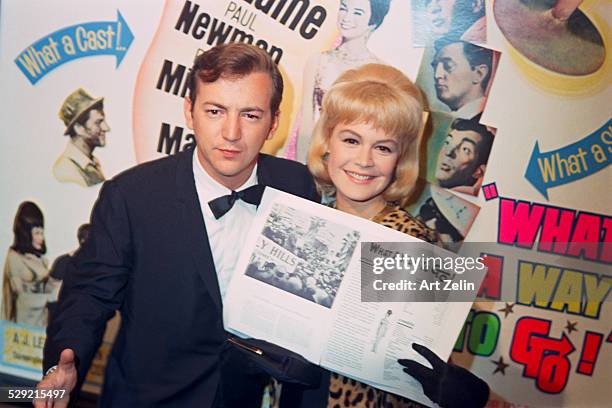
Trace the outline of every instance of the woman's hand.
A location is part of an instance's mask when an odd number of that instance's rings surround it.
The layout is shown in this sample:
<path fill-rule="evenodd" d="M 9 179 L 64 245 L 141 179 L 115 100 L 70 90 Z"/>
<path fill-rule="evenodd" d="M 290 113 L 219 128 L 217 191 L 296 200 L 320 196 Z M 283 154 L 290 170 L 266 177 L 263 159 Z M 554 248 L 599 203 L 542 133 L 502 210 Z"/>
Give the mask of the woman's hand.
<path fill-rule="evenodd" d="M 413 343 L 412 348 L 422 356 L 432 365 L 431 369 L 413 360 L 403 359 L 397 361 L 404 367 L 403 371 L 409 374 L 420 382 L 426 396 L 439 405 L 444 408 L 477 407 L 484 407 L 489 397 L 489 388 L 487 383 L 464 368 L 447 363 L 442 360 L 432 351 L 424 346 Z"/>

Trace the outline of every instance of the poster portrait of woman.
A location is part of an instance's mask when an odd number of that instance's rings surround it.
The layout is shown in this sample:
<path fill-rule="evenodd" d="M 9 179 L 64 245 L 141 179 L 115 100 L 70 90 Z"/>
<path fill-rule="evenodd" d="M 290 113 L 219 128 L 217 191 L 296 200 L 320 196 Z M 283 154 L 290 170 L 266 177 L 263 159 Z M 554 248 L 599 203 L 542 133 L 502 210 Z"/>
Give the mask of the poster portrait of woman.
<path fill-rule="evenodd" d="M 412 0 L 413 31 L 413 46 L 420 47 L 430 45 L 436 40 L 445 37 L 483 44 L 486 43 L 486 9 L 484 0 Z"/>
<path fill-rule="evenodd" d="M 14 235 L 13 245 L 9 249 L 5 261 L 3 280 L 3 294 L 2 319 L 31 326 L 46 326 L 48 314 L 47 303 L 54 301 L 57 297 L 59 286 L 59 282 L 49 276 L 48 261 L 44 255 L 46 251 L 46 247 L 44 235 L 44 218 L 41 210 L 36 204 L 30 201 L 25 201 L 20 204 L 15 217 L 13 229 Z"/>
<path fill-rule="evenodd" d="M 337 25 L 340 35 L 339 46 L 310 57 L 304 69 L 303 94 L 301 108 L 301 119 L 296 148 L 296 159 L 301 162 L 306 161 L 312 133 L 314 125 L 319 117 L 323 96 L 337 78 L 345 71 L 369 63 L 382 62 L 368 47 L 368 42 L 371 34 L 379 28 L 389 11 L 390 0 L 340 0 L 337 21 Z"/>

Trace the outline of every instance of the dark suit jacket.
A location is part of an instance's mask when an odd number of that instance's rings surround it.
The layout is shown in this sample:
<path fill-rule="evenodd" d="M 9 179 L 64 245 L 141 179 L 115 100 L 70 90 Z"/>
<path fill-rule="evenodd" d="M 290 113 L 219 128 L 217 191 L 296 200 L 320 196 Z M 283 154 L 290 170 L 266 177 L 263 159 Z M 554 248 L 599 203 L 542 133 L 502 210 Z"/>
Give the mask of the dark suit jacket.
<path fill-rule="evenodd" d="M 232 393 L 231 384 L 221 384 L 221 369 L 227 334 L 223 329 L 221 296 L 207 235 L 195 186 L 192 165 L 193 149 L 173 156 L 137 166 L 105 183 L 92 212 L 90 236 L 73 260 L 73 267 L 65 276 L 57 317 L 48 325 L 43 364 L 45 370 L 58 362 L 61 351 L 66 348 L 72 348 L 77 355 L 79 380 L 81 382 L 101 341 L 106 322 L 118 309 L 121 313 L 122 323 L 107 366 L 101 405 L 107 407 L 200 407 L 229 406 L 220 402 L 219 389 L 226 395 Z M 298 163 L 261 154 L 258 161 L 258 178 L 260 183 L 309 199 L 317 199 L 315 185 L 306 167 Z"/>

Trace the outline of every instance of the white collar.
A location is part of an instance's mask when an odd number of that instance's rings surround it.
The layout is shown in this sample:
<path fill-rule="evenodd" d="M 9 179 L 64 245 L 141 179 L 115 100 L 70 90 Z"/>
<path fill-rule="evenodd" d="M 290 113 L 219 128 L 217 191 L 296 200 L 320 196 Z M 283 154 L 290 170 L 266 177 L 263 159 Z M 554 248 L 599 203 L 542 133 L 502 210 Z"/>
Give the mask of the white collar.
<path fill-rule="evenodd" d="M 211 200 L 215 198 L 230 194 L 232 190 L 223 185 L 211 177 L 202 166 L 197 155 L 197 146 L 194 150 L 193 159 L 193 168 L 195 183 L 200 186 L 201 190 L 207 199 Z M 236 191 L 244 189 L 255 185 L 258 183 L 257 174 L 257 164 L 256 164 L 246 182 L 236 189 Z M 208 205 L 203 205 L 204 211 L 206 211 L 206 215 L 210 217 L 214 217 Z"/>
<path fill-rule="evenodd" d="M 453 116 L 464 119 L 470 119 L 482 112 L 484 107 L 485 97 L 483 96 L 469 102 L 464 105 L 456 111 L 452 112 Z"/>

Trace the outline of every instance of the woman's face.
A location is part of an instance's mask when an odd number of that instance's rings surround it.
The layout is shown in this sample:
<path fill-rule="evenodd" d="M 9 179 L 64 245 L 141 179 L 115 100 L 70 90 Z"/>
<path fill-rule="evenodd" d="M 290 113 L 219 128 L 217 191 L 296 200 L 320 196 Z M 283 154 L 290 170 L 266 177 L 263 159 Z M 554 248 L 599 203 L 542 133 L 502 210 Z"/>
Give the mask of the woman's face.
<path fill-rule="evenodd" d="M 41 250 L 43 246 L 44 240 L 44 229 L 41 227 L 33 227 L 31 231 L 32 239 L 32 247 L 38 250 Z"/>
<path fill-rule="evenodd" d="M 378 129 L 367 123 L 355 124 L 340 123 L 333 129 L 328 148 L 327 169 L 332 182 L 336 189 L 336 197 L 338 201 L 379 204 L 384 201 L 382 195 L 393 180 L 399 155 L 399 144 L 396 136 L 387 134 L 384 130 Z"/>
<path fill-rule="evenodd" d="M 340 4 L 338 16 L 338 27 L 343 38 L 348 39 L 356 38 L 370 33 L 375 28 L 369 25 L 369 21 L 371 16 L 371 8 L 369 0 L 340 0 Z"/>
<path fill-rule="evenodd" d="M 435 35 L 442 35 L 448 33 L 450 30 L 452 22 L 455 4 L 456 0 L 425 0 L 426 17 L 427 17 L 430 27 L 430 31 Z"/>

